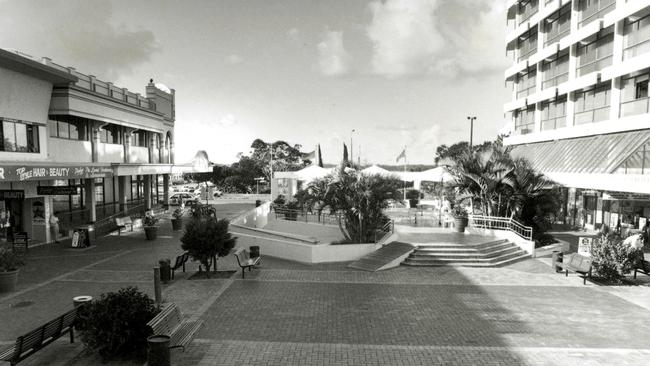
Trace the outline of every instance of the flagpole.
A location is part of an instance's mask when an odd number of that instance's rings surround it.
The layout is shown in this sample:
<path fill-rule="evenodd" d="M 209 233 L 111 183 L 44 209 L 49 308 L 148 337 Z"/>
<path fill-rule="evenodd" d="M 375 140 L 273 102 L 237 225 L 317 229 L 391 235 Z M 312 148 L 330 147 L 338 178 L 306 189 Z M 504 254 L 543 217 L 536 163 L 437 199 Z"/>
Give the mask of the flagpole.
<path fill-rule="evenodd" d="M 405 175 L 406 171 L 406 144 L 404 147 L 404 171 L 403 190 L 404 200 L 406 203 L 406 173 Z"/>

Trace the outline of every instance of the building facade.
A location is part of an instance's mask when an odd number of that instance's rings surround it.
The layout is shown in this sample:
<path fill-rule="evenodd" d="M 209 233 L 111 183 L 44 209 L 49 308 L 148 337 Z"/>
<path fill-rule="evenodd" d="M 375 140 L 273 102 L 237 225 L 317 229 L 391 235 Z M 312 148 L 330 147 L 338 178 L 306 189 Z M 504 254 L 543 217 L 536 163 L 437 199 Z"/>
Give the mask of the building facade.
<path fill-rule="evenodd" d="M 5 240 L 15 232 L 26 232 L 36 243 L 52 241 L 49 225 L 51 215 L 56 214 L 63 229 L 67 231 L 80 224 L 99 222 L 114 215 L 137 209 L 149 209 L 158 204 L 167 204 L 170 174 L 195 170 L 195 166 L 177 166 L 174 162 L 175 92 L 160 84 L 148 83 L 144 96 L 55 63 L 46 57 L 38 60 L 24 54 L 0 49 L 0 132 L 2 136 L 0 143 L 0 240 Z"/>
<path fill-rule="evenodd" d="M 508 0 L 506 50 L 513 62 L 505 73 L 506 84 L 512 91 L 512 100 L 503 107 L 512 131 L 503 143 L 513 146 L 513 155 L 527 157 L 534 167 L 565 187 L 563 214 L 570 223 L 595 228 L 603 225 L 639 228 L 650 216 L 650 96 L 648 90 L 650 75 L 650 0 Z"/>

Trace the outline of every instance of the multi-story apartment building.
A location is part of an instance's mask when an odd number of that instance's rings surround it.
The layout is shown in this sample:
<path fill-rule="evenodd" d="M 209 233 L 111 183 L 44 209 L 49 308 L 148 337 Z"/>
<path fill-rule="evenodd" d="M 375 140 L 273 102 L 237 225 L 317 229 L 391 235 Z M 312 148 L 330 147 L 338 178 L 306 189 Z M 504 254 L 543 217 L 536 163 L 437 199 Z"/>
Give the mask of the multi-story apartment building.
<path fill-rule="evenodd" d="M 169 174 L 191 171 L 207 171 L 207 161 L 184 166 L 174 164 L 175 91 L 149 81 L 145 96 L 83 74 L 70 67 L 57 65 L 47 58 L 37 60 L 24 54 L 0 49 L 0 203 L 0 239 L 6 238 L 7 232 L 25 231 L 35 242 L 50 242 L 49 217 L 56 213 L 65 228 L 71 228 L 78 224 L 97 221 L 115 214 L 136 208 L 149 209 L 155 205 L 168 203 Z"/>
<path fill-rule="evenodd" d="M 512 100 L 505 105 L 506 118 L 511 121 L 512 131 L 503 143 L 513 146 L 513 155 L 527 157 L 536 168 L 565 187 L 565 213 L 571 222 L 591 227 L 602 225 L 639 227 L 650 217 L 650 98 L 648 85 L 650 77 L 650 0 L 508 0 L 506 50 L 514 62 L 505 72 L 506 83 L 512 90 Z"/>

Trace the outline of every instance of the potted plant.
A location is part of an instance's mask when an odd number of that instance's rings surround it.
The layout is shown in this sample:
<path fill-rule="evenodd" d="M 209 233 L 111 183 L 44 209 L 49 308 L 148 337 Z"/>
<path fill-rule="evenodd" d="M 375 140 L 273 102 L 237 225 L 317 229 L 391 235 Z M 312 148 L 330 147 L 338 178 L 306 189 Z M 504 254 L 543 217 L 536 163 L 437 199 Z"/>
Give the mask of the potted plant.
<path fill-rule="evenodd" d="M 169 282 L 171 278 L 171 261 L 169 258 L 167 258 L 159 260 L 160 276 L 162 282 L 165 283 Z"/>
<path fill-rule="evenodd" d="M 154 240 L 157 238 L 157 234 L 158 226 L 156 226 L 156 222 L 157 223 L 159 219 L 154 216 L 152 212 L 147 212 L 143 220 L 143 224 L 146 237 L 147 240 Z"/>
<path fill-rule="evenodd" d="M 184 215 L 184 211 L 182 208 L 178 208 L 173 211 L 171 220 L 172 226 L 173 231 L 180 231 L 182 228 L 182 216 Z"/>
<path fill-rule="evenodd" d="M 455 231 L 460 233 L 464 232 L 468 224 L 468 215 L 466 209 L 462 208 L 460 204 L 455 204 L 451 210 L 451 214 L 454 220 Z"/>
<path fill-rule="evenodd" d="M 19 267 L 23 265 L 24 263 L 21 258 L 11 251 L 5 248 L 0 248 L 0 293 L 13 291 L 16 285 L 19 271 Z"/>
<path fill-rule="evenodd" d="M 406 198 L 409 200 L 409 204 L 410 208 L 416 208 L 420 197 L 420 192 L 416 189 L 411 189 L 406 192 Z"/>

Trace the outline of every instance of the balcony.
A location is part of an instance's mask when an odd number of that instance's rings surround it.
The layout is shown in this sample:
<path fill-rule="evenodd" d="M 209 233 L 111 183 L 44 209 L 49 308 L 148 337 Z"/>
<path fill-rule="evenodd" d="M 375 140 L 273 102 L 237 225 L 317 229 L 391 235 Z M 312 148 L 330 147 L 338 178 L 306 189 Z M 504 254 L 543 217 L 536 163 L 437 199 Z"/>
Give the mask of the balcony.
<path fill-rule="evenodd" d="M 613 57 L 611 54 L 584 64 L 577 67 L 577 77 L 582 76 L 596 71 L 600 71 L 606 67 L 611 66 L 613 61 Z"/>
<path fill-rule="evenodd" d="M 124 162 L 124 146 L 120 144 L 116 144 L 100 143 L 98 146 L 98 162 L 115 163 L 120 163 Z"/>
<path fill-rule="evenodd" d="M 542 84 L 542 88 L 543 90 L 551 87 L 555 87 L 567 81 L 568 81 L 568 71 L 567 71 L 554 76 L 549 78 L 545 80 L 543 80 Z"/>
<path fill-rule="evenodd" d="M 574 125 L 578 125 L 604 121 L 609 119 L 610 110 L 610 106 L 606 106 L 588 110 L 581 112 L 576 112 L 574 116 Z"/>
<path fill-rule="evenodd" d="M 623 52 L 623 60 L 627 60 L 634 57 L 641 55 L 646 54 L 650 52 L 650 38 L 631 46 L 625 48 Z"/>
<path fill-rule="evenodd" d="M 524 125 L 520 125 L 516 126 L 515 127 L 514 135 L 524 135 L 533 133 L 534 127 L 534 122 L 532 123 L 528 123 Z"/>
<path fill-rule="evenodd" d="M 544 120 L 541 121 L 541 129 L 542 131 L 549 130 L 553 130 L 564 126 L 566 120 L 566 116 L 559 116 L 557 117 Z"/>
<path fill-rule="evenodd" d="M 625 117 L 642 114 L 648 113 L 650 109 L 650 98 L 641 98 L 630 101 L 622 102 L 620 106 L 621 107 L 620 112 L 620 117 Z"/>
<path fill-rule="evenodd" d="M 48 154 L 50 159 L 59 162 L 73 162 L 88 163 L 92 162 L 92 149 L 90 141 L 75 140 L 71 140 L 52 137 L 48 137 Z"/>
<path fill-rule="evenodd" d="M 517 90 L 516 98 L 519 99 L 524 98 L 535 93 L 535 89 L 536 89 L 534 80 L 532 80 L 532 85 L 524 89 Z"/>
<path fill-rule="evenodd" d="M 582 10 L 579 14 L 578 28 L 584 27 L 593 21 L 597 19 L 601 18 L 608 13 L 614 10 L 616 5 L 616 0 L 600 0 L 595 4 L 586 9 Z"/>
<path fill-rule="evenodd" d="M 149 149 L 146 147 L 135 146 L 131 146 L 130 149 L 129 153 L 130 159 L 130 163 L 149 163 Z"/>
<path fill-rule="evenodd" d="M 537 46 L 533 46 L 529 48 L 523 48 L 519 50 L 519 55 L 517 59 L 518 62 L 521 62 L 527 59 L 537 51 Z"/>

